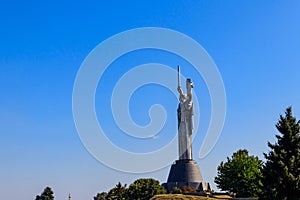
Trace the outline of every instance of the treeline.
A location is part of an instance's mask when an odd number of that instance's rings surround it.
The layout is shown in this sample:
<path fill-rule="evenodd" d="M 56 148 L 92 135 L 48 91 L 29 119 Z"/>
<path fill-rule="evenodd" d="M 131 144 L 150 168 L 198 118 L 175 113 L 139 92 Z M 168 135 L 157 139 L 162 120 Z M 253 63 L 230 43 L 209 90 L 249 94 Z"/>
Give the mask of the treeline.
<path fill-rule="evenodd" d="M 215 182 L 221 190 L 229 192 L 237 197 L 258 197 L 263 200 L 300 200 L 300 127 L 300 123 L 292 114 L 292 108 L 290 107 L 285 110 L 285 116 L 280 115 L 280 118 L 276 126 L 279 133 L 276 137 L 278 141 L 274 144 L 268 142 L 269 152 L 265 153 L 264 152 L 265 162 L 258 159 L 258 157 L 248 155 L 248 151 L 244 149 L 234 153 L 231 158 L 228 157 L 226 162 L 221 162 L 217 169 L 217 175 L 215 178 Z"/>
<path fill-rule="evenodd" d="M 98 193 L 94 198 L 94 200 L 144 200 L 148 200 L 155 195 L 160 194 L 165 194 L 166 192 L 165 188 L 164 187 L 160 185 L 159 181 L 155 180 L 151 178 L 143 178 L 135 181 L 127 188 L 126 185 L 122 185 L 120 182 L 113 188 L 108 192 L 106 192 Z"/>
<path fill-rule="evenodd" d="M 285 110 L 285 116 L 281 115 L 276 127 L 279 133 L 276 136 L 277 140 L 273 145 L 268 141 L 269 152 L 264 153 L 265 163 L 256 156 L 250 156 L 246 149 L 239 150 L 230 157 L 225 162 L 221 162 L 217 169 L 217 175 L 214 180 L 218 188 L 231 194 L 236 197 L 257 197 L 263 200 L 300 200 L 300 122 L 292 114 L 292 108 L 290 107 Z M 127 185 L 123 185 L 119 182 L 115 187 L 106 192 L 102 192 L 93 197 L 94 200 L 148 200 L 155 195 L 167 193 L 163 186 L 162 187 L 158 181 L 151 178 L 135 180 L 128 188 Z M 48 186 L 41 194 L 36 196 L 36 200 L 54 200 L 53 192 Z M 187 187 L 185 188 L 174 188 L 173 193 L 196 192 L 193 188 Z"/>
<path fill-rule="evenodd" d="M 119 182 L 115 187 L 109 190 L 109 192 L 104 192 L 98 193 L 92 198 L 95 200 L 148 200 L 154 196 L 154 195 L 161 194 L 165 194 L 166 192 L 165 188 L 164 187 L 160 185 L 159 181 L 155 180 L 151 178 L 143 178 L 135 181 L 127 187 L 127 184 L 123 185 Z M 43 192 L 39 195 L 36 196 L 35 200 L 54 200 L 53 192 L 51 188 L 50 187 L 46 187 Z"/>

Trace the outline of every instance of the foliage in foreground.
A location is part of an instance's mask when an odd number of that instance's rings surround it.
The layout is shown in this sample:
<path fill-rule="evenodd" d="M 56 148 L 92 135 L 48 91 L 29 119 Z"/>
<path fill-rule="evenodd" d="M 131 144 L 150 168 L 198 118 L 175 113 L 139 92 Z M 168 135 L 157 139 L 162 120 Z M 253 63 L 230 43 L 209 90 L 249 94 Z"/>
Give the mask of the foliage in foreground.
<path fill-rule="evenodd" d="M 107 193 L 103 192 L 102 193 L 98 193 L 94 198 L 94 200 L 144 200 L 148 200 L 155 195 L 160 194 L 165 194 L 166 190 L 160 185 L 159 181 L 155 180 L 151 178 L 144 178 L 136 180 L 133 184 L 132 182 L 128 188 L 126 188 L 126 184 L 122 185 L 120 182 L 113 188 Z"/>
<path fill-rule="evenodd" d="M 126 194 L 127 199 L 131 199 L 148 200 L 155 195 L 160 194 L 165 194 L 166 192 L 165 188 L 158 183 L 160 182 L 151 178 L 146 178 L 148 179 L 139 179 L 130 185 L 127 191 L 127 196 Z"/>
<path fill-rule="evenodd" d="M 37 195 L 35 199 L 36 200 L 54 200 L 54 198 L 53 194 L 54 194 L 51 188 L 50 187 L 46 187 L 42 193 L 40 194 L 42 195 Z"/>
<path fill-rule="evenodd" d="M 106 192 L 101 192 L 103 193 L 98 193 L 95 197 L 94 195 L 94 200 L 106 200 L 108 195 L 108 193 Z"/>
<path fill-rule="evenodd" d="M 280 115 L 279 121 L 276 125 L 277 130 L 280 132 L 280 135 L 276 135 L 277 141 L 275 144 L 268 143 L 269 148 L 271 149 L 269 153 L 264 155 L 267 160 L 263 168 L 263 179 L 264 191 L 261 199 L 283 200 L 287 200 L 300 199 L 300 134 L 299 136 L 300 128 L 300 121 L 297 121 L 295 117 L 292 116 L 292 111 L 291 107 L 286 109 L 285 116 Z"/>
<path fill-rule="evenodd" d="M 125 199 L 126 192 L 127 188 L 126 190 L 126 183 L 124 186 L 119 182 L 116 186 L 109 191 L 107 196 L 106 199 L 109 200 L 121 200 Z"/>
<path fill-rule="evenodd" d="M 245 150 L 239 150 L 233 154 L 231 158 L 227 157 L 227 161 L 220 164 L 217 169 L 217 175 L 215 178 L 215 182 L 217 185 L 217 187 L 224 191 L 229 191 L 227 192 L 235 193 L 237 197 L 257 197 L 261 192 L 262 182 L 261 184 L 262 174 L 261 170 L 262 168 L 262 161 L 257 158 L 259 157 L 249 156 L 248 151 L 244 149 Z"/>
<path fill-rule="evenodd" d="M 156 195 L 150 199 L 153 200 L 216 200 L 215 198 L 211 198 L 202 196 L 186 195 L 180 194 L 163 194 L 161 195 Z"/>

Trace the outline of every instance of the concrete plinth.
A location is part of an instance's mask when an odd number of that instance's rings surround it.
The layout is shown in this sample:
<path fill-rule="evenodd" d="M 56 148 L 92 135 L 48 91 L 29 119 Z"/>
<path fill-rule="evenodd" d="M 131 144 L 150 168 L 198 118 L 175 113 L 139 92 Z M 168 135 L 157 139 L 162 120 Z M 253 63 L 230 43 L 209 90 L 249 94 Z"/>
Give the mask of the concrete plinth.
<path fill-rule="evenodd" d="M 163 184 L 166 189 L 170 192 L 176 187 L 178 188 L 182 188 L 184 186 L 188 186 L 198 190 L 198 191 L 202 191 L 209 190 L 210 188 L 208 183 L 203 182 L 199 166 L 198 165 L 194 160 L 177 160 L 171 167 L 167 182 L 167 183 Z"/>

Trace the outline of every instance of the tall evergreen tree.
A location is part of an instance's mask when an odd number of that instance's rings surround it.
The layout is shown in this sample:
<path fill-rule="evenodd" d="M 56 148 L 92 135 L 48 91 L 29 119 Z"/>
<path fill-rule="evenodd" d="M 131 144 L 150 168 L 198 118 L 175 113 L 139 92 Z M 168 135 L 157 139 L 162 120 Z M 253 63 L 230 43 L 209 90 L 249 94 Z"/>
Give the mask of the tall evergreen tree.
<path fill-rule="evenodd" d="M 266 162 L 263 168 L 263 180 L 264 190 L 263 194 L 262 199 L 283 200 L 289 200 L 300 199 L 300 137 L 299 133 L 300 129 L 300 121 L 297 121 L 295 117 L 292 116 L 292 108 L 290 107 L 285 110 L 285 116 L 280 115 L 280 119 L 276 126 L 277 129 L 280 133 L 280 135 L 276 135 L 277 141 L 275 144 L 268 143 L 269 148 L 271 149 L 269 153 L 265 154 Z"/>

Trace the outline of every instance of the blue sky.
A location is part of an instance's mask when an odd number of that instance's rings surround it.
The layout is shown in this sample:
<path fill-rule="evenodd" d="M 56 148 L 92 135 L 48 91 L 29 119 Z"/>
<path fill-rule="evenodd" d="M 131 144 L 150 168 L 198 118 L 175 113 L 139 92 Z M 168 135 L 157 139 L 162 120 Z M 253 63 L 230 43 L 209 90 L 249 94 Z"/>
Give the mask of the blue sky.
<path fill-rule="evenodd" d="M 252 154 L 263 158 L 263 152 L 268 151 L 267 141 L 274 142 L 276 130 L 274 125 L 287 106 L 293 106 L 294 115 L 300 118 L 300 95 L 299 91 L 300 63 L 300 23 L 300 1 L 225 1 L 129 1 L 124 2 L 112 1 L 108 2 L 90 1 L 83 3 L 71 1 L 6 1 L 0 7 L 1 36 L 0 41 L 0 87 L 1 95 L 0 156 L 1 162 L 0 179 L 0 199 L 32 199 L 48 185 L 52 187 L 55 193 L 56 199 L 66 199 L 69 192 L 75 199 L 91 199 L 97 192 L 106 191 L 118 182 L 129 183 L 140 177 L 152 177 L 162 182 L 166 181 L 169 168 L 146 174 L 131 174 L 119 172 L 105 166 L 92 157 L 84 147 L 79 138 L 73 121 L 72 110 L 72 94 L 74 81 L 81 64 L 90 51 L 105 39 L 125 30 L 142 27 L 160 27 L 172 29 L 184 33 L 202 45 L 210 55 L 218 67 L 224 82 L 227 98 L 227 112 L 225 124 L 220 139 L 209 155 L 202 159 L 194 158 L 200 165 L 203 177 L 207 181 L 216 189 L 213 183 L 217 165 L 238 149 L 245 148 Z M 97 88 L 96 101 L 97 116 L 106 129 L 115 127 L 113 121 L 100 116 L 110 112 L 105 105 L 110 105 L 104 99 L 110 96 L 114 75 L 119 76 L 136 65 L 151 62 L 163 63 L 175 69 L 177 64 L 188 67 L 182 69 L 182 73 L 193 78 L 200 94 L 199 98 L 201 110 L 201 126 L 208 127 L 210 108 L 209 95 L 203 81 L 184 60 L 160 51 L 145 50 L 127 55 L 114 62 L 104 75 Z M 153 86 L 146 86 L 132 96 L 138 107 L 131 107 L 132 117 L 140 125 L 148 124 L 147 111 L 153 103 L 162 103 L 171 116 L 176 114 L 177 100 L 164 88 Z M 152 143 L 135 145 L 134 141 L 124 140 L 117 130 L 112 128 L 113 134 L 107 136 L 114 142 L 126 150 L 143 152 L 153 148 Z M 165 135 L 159 138 L 161 142 L 155 145 L 162 145 L 176 133 L 176 116 L 166 123 Z M 198 152 L 204 136 L 200 131 L 194 142 L 194 156 Z M 158 92 L 162 98 L 150 98 Z M 127 67 L 118 68 L 119 64 Z"/>

